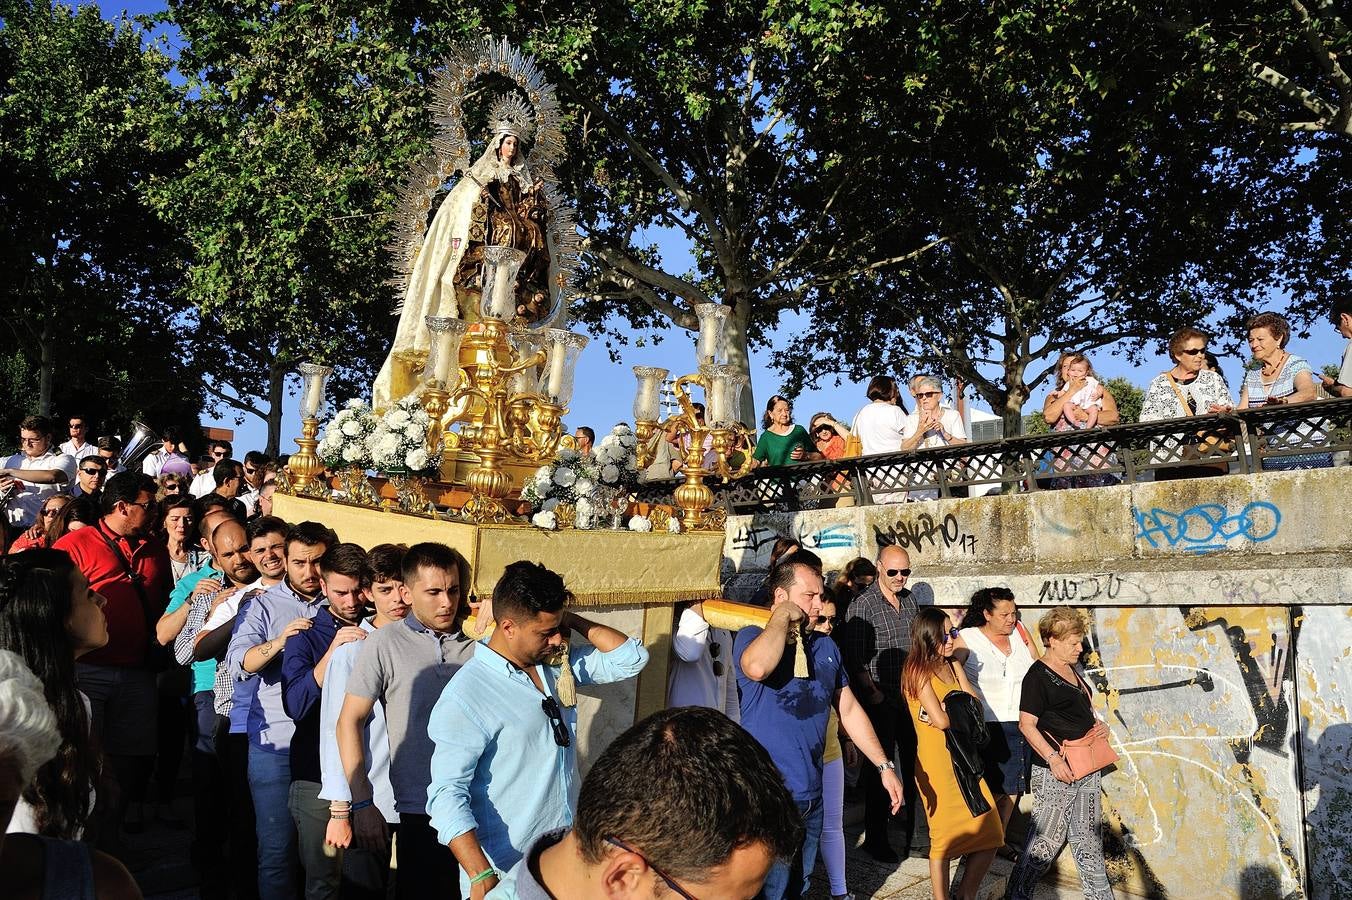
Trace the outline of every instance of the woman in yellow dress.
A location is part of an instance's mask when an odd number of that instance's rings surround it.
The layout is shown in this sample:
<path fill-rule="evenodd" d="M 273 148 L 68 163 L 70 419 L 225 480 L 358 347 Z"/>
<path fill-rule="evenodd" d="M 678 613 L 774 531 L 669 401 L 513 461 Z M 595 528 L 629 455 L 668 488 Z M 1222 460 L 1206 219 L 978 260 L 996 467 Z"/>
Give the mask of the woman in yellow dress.
<path fill-rule="evenodd" d="M 929 825 L 930 837 L 929 865 L 934 900 L 949 900 L 949 873 L 951 861 L 966 855 L 967 867 L 954 895 L 960 900 L 974 900 L 982 880 L 1004 838 L 1004 830 L 992 796 L 983 779 L 979 779 L 981 792 L 989 807 L 985 813 L 972 817 L 960 789 L 944 734 L 951 724 L 943 700 L 953 690 L 975 695 L 962 667 L 953 663 L 952 656 L 958 630 L 943 610 L 929 606 L 920 610 L 912 622 L 912 647 L 903 668 L 903 695 L 915 725 L 917 736 L 916 783 Z"/>

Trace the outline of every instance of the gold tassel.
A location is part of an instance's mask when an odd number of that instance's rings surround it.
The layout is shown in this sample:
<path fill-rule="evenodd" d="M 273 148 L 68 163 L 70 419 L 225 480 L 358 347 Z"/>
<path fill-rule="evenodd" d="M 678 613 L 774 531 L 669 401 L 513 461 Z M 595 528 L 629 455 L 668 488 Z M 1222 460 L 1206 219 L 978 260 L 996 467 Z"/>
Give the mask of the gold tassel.
<path fill-rule="evenodd" d="M 805 634 L 800 629 L 800 633 L 794 643 L 795 650 L 794 673 L 794 678 L 807 678 L 809 675 L 808 663 L 804 646 L 806 638 Z"/>
<path fill-rule="evenodd" d="M 571 668 L 568 643 L 564 642 L 561 649 L 561 658 L 557 664 L 560 668 L 560 673 L 555 686 L 558 700 L 565 708 L 575 708 L 577 700 L 575 678 Z"/>

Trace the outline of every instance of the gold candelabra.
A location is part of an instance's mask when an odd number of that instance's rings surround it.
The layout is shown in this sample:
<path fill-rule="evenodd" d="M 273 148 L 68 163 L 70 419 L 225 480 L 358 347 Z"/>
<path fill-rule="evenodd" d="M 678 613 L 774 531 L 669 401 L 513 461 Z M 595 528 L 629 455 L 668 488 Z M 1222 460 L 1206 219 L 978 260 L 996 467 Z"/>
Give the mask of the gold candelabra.
<path fill-rule="evenodd" d="M 519 321 L 513 321 L 516 274 L 526 254 L 512 248 L 486 246 L 481 321 L 471 326 L 458 319 L 428 317 L 426 323 L 433 336 L 420 399 L 434 425 L 429 430 L 429 453 L 441 452 L 443 480 L 464 485 L 472 496 L 460 512 L 477 523 L 506 521 L 511 517 L 503 501 L 515 486 L 539 466 L 553 459 L 559 449 L 577 356 L 588 339 L 561 329 L 531 330 Z"/>
<path fill-rule="evenodd" d="M 697 354 L 700 361 L 699 371 L 676 378 L 672 389 L 681 411 L 663 421 L 660 416 L 660 391 L 669 370 L 642 366 L 633 368 L 638 381 L 634 410 L 640 469 L 651 463 L 658 440 L 668 440 L 667 431 L 674 429 L 672 437 L 685 442 L 683 468 L 684 482 L 675 489 L 674 499 L 687 529 L 720 528 L 724 519 L 710 510 L 715 498 L 705 479 L 712 474 L 725 480 L 742 476 L 752 467 L 750 432 L 737 418 L 742 390 L 750 379 L 734 367 L 718 361 L 724 354 L 723 328 L 730 308 L 717 304 L 701 304 L 695 307 L 701 326 Z M 691 385 L 702 388 L 707 402 L 697 408 L 688 391 Z M 739 451 L 744 453 L 744 459 L 735 467 L 730 463 Z"/>
<path fill-rule="evenodd" d="M 332 367 L 306 362 L 298 367 L 303 379 L 301 399 L 302 434 L 295 441 L 300 450 L 291 456 L 288 464 L 292 488 L 296 494 L 307 493 L 321 481 L 325 466 L 316 453 L 319 426 L 318 413 L 323 401 L 325 383 L 333 371 Z"/>

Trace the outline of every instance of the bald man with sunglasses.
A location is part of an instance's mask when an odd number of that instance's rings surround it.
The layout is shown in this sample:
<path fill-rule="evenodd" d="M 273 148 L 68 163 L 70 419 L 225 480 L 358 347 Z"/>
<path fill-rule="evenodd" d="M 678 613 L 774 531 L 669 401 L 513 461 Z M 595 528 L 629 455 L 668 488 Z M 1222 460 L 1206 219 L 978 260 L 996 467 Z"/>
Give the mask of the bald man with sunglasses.
<path fill-rule="evenodd" d="M 892 848 L 888 835 L 890 800 L 876 773 L 866 766 L 861 769 L 860 781 L 865 795 L 865 850 L 878 861 L 891 863 L 907 856 L 914 818 L 914 764 L 917 737 L 901 697 L 901 675 L 904 659 L 911 646 L 911 624 L 917 612 L 916 598 L 906 586 L 912 572 L 909 554 L 903 547 L 893 545 L 881 548 L 876 564 L 878 573 L 875 583 L 850 603 L 841 643 L 851 684 L 889 758 L 897 756 L 906 797 L 900 857 Z"/>

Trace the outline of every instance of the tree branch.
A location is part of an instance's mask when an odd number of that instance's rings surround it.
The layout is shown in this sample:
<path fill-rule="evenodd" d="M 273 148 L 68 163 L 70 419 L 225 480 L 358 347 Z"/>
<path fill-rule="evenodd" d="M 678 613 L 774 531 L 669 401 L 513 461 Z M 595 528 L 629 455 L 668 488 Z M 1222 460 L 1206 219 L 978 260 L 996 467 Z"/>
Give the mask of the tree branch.
<path fill-rule="evenodd" d="M 697 327 L 697 320 L 693 313 L 662 297 L 651 288 L 658 288 L 683 298 L 692 304 L 709 302 L 708 296 L 702 291 L 687 282 L 644 264 L 618 249 L 594 243 L 590 237 L 583 241 L 582 249 L 599 259 L 612 270 L 611 280 L 628 291 L 638 292 L 638 297 L 654 309 L 666 316 L 678 326 L 692 330 Z"/>
<path fill-rule="evenodd" d="M 251 414 L 267 421 L 268 416 L 255 407 L 225 393 L 216 388 L 208 381 L 204 379 L 201 383 L 206 391 L 229 406 L 246 413 Z"/>
<path fill-rule="evenodd" d="M 799 300 L 813 288 L 825 284 L 836 282 L 898 264 L 915 258 L 936 247 L 949 241 L 949 237 L 945 236 L 934 240 L 908 253 L 873 262 L 847 271 L 808 279 L 792 289 L 763 300 L 759 305 L 765 308 L 781 308 L 790 305 Z"/>

